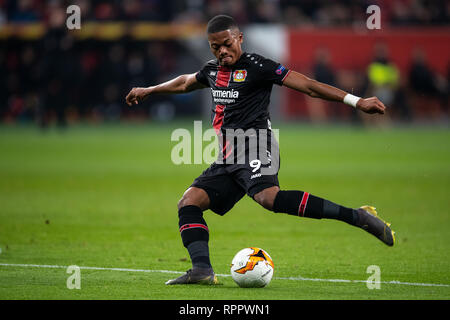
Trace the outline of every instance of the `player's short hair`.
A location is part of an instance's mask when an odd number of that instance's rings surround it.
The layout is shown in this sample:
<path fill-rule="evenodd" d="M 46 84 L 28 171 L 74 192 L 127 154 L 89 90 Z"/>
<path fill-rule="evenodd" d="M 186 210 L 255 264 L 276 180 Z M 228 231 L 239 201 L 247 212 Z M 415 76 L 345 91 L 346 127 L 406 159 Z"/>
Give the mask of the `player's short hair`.
<path fill-rule="evenodd" d="M 239 29 L 237 24 L 234 19 L 230 16 L 224 15 L 218 15 L 209 20 L 209 21 L 207 25 L 207 33 L 210 34 L 223 31 L 230 29 Z"/>

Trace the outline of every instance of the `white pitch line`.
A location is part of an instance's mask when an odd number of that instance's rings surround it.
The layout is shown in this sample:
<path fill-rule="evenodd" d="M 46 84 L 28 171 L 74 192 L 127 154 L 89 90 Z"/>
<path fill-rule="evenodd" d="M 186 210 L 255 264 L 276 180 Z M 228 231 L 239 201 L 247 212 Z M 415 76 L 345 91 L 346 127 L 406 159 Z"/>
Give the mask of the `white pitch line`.
<path fill-rule="evenodd" d="M 273 279 L 286 280 L 307 281 L 330 282 L 354 283 L 359 283 L 382 284 L 394 284 L 401 285 L 416 286 L 439 287 L 450 287 L 450 284 L 423 283 L 401 282 L 396 280 L 390 281 L 377 281 L 359 280 L 337 279 L 329 279 L 311 278 L 307 278 L 299 276 L 300 277 L 276 277 Z"/>
<path fill-rule="evenodd" d="M 177 271 L 163 270 L 158 270 L 140 269 L 118 268 L 113 268 L 95 267 L 79 266 L 80 269 L 90 270 L 111 271 L 116 271 L 135 272 L 158 273 L 184 274 L 184 272 Z M 58 268 L 67 269 L 68 267 L 69 266 L 53 265 L 48 265 L 26 264 L 12 264 L 0 263 L 0 266 L 23 267 L 49 268 Z"/>
<path fill-rule="evenodd" d="M 450 287 L 450 284 L 424 283 L 401 282 L 396 280 L 390 281 L 384 281 L 376 282 L 364 280 L 333 279 L 307 278 L 299 276 L 297 277 L 275 277 L 272 279 L 281 280 L 325 282 L 356 283 L 386 284 L 403 285 L 414 286 L 437 287 Z M 112 271 L 133 272 L 156 273 L 182 274 L 185 272 L 166 270 L 135 269 L 125 268 L 115 268 L 97 267 L 79 266 L 80 269 L 89 270 Z M 24 267 L 47 268 L 54 268 L 67 269 L 69 266 L 53 265 L 23 264 L 14 264 L 0 263 L 0 266 L 11 267 Z M 216 274 L 217 276 L 222 277 L 230 277 L 230 274 Z"/>

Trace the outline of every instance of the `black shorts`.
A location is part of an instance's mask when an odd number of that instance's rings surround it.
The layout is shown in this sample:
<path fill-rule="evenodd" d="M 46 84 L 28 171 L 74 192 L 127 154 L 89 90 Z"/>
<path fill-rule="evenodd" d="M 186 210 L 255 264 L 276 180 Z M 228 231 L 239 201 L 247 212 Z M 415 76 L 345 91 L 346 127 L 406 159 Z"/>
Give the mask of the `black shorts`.
<path fill-rule="evenodd" d="M 210 204 L 209 209 L 220 215 L 224 215 L 246 194 L 251 197 L 263 190 L 270 187 L 279 186 L 278 175 L 280 161 L 278 144 L 275 139 L 271 145 L 269 140 L 269 144 L 264 146 L 258 145 L 258 153 L 254 153 L 250 152 L 248 147 L 245 148 L 245 160 L 239 161 L 235 159 L 235 163 L 229 164 L 226 160 L 220 161 L 216 161 L 199 176 L 194 181 L 191 186 L 203 189 L 207 192 L 210 200 Z"/>

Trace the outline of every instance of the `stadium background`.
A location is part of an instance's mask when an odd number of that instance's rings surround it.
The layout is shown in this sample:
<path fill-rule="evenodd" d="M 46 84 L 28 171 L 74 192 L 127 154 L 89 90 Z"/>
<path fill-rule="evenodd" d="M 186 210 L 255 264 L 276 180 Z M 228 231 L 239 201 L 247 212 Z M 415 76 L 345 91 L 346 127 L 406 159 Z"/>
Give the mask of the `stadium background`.
<path fill-rule="evenodd" d="M 253 0 L 249 1 L 180 0 L 78 1 L 0 0 L 0 299 L 310 299 L 450 299 L 450 216 L 449 209 L 450 157 L 448 121 L 449 37 L 449 1 L 398 0 L 374 1 Z M 170 158 L 175 142 L 170 139 L 175 129 L 186 128 L 192 133 L 193 121 L 203 119 L 203 130 L 209 128 L 210 90 L 201 90 L 190 94 L 155 96 L 130 109 L 123 100 L 131 87 L 155 84 L 183 73 L 196 72 L 211 56 L 203 29 L 210 16 L 221 13 L 233 15 L 244 29 L 244 49 L 265 55 L 309 76 L 362 96 L 377 95 L 389 107 L 387 115 L 366 116 L 346 105 L 323 102 L 275 85 L 271 103 L 272 126 L 280 129 L 282 165 L 279 176 L 283 189 L 300 189 L 347 206 L 374 205 L 397 233 L 396 246 L 389 248 L 363 232 L 336 221 L 304 219 L 268 213 L 246 196 L 224 217 L 204 212 L 210 231 L 211 260 L 223 286 L 215 287 L 166 288 L 164 281 L 192 267 L 179 236 L 176 204 L 186 188 L 209 164 L 175 165 Z M 235 252 L 251 245 L 266 249 L 277 267 L 271 284 L 263 290 L 240 290 L 229 277 L 229 264 Z M 66 286 L 66 265 L 81 265 L 81 290 L 69 290 Z M 381 30 L 366 29 L 366 7 L 374 3 L 381 8 Z M 78 3 L 82 12 L 80 30 L 66 29 L 67 6 Z M 369 290 L 365 284 L 368 265 L 381 267 L 381 290 Z"/>
<path fill-rule="evenodd" d="M 167 80 L 179 74 L 196 72 L 211 56 L 204 35 L 204 26 L 208 19 L 216 14 L 227 13 L 235 17 L 245 33 L 244 49 L 265 55 L 309 76 L 362 96 L 377 95 L 391 109 L 383 121 L 448 123 L 448 81 L 450 74 L 450 43 L 449 22 L 450 6 L 448 1 L 428 1 L 410 0 L 376 1 L 351 0 L 338 2 L 326 1 L 255 0 L 251 1 L 180 0 L 174 1 L 143 0 L 121 1 L 55 1 L 21 0 L 17 1 L 0 1 L 0 66 L 2 75 L 0 87 L 0 117 L 3 123 L 32 122 L 44 127 L 57 121 L 61 126 L 85 120 L 96 123 L 131 119 L 152 120 L 167 120 L 184 116 L 208 118 L 210 99 L 207 92 L 197 92 L 189 95 L 151 98 L 145 105 L 132 109 L 125 107 L 124 96 L 132 86 L 146 86 Z M 365 120 L 359 114 L 340 104 L 329 107 L 325 103 L 288 90 L 281 91 L 276 88 L 271 106 L 273 117 L 283 120 L 305 120 L 315 122 L 360 122 Z M 366 26 L 366 8 L 371 4 L 377 4 L 381 9 L 381 30 L 368 30 Z M 68 30 L 65 23 L 68 16 L 66 9 L 69 4 L 78 4 L 81 9 L 81 30 Z"/>

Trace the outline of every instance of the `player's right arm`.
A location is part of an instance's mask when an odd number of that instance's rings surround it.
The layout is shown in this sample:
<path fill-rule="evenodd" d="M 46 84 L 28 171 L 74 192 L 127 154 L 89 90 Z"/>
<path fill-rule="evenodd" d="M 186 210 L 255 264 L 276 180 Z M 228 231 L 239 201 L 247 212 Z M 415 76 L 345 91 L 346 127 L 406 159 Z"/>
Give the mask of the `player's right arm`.
<path fill-rule="evenodd" d="M 191 92 L 191 91 L 207 87 L 198 81 L 196 77 L 196 73 L 191 74 L 187 74 L 181 75 L 173 79 L 163 83 L 145 88 L 141 87 L 133 87 L 126 97 L 126 102 L 129 106 L 136 105 L 140 102 L 146 99 L 149 95 L 154 94 L 175 94 Z"/>

